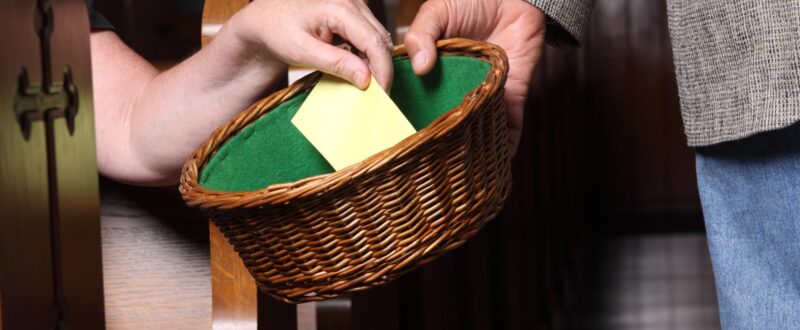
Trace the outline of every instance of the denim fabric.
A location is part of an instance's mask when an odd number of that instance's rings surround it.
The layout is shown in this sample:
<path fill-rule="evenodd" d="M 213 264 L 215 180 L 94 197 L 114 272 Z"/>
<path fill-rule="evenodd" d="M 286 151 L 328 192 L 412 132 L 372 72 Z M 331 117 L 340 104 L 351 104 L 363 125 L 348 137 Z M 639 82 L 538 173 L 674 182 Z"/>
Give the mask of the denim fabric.
<path fill-rule="evenodd" d="M 706 225 L 709 246 L 714 270 L 723 329 L 800 329 L 800 123 L 787 128 L 761 134 L 745 139 L 697 149 L 696 158 L 697 177 Z"/>

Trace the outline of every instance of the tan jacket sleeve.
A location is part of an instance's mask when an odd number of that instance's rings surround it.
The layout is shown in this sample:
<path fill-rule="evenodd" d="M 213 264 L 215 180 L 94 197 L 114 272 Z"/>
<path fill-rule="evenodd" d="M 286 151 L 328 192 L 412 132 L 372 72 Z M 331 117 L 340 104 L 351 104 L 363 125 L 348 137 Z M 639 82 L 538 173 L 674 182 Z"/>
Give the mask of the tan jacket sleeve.
<path fill-rule="evenodd" d="M 546 42 L 555 46 L 562 46 L 575 47 L 579 46 L 589 19 L 594 2 L 594 0 L 526 0 L 547 15 L 548 19 L 546 30 Z"/>

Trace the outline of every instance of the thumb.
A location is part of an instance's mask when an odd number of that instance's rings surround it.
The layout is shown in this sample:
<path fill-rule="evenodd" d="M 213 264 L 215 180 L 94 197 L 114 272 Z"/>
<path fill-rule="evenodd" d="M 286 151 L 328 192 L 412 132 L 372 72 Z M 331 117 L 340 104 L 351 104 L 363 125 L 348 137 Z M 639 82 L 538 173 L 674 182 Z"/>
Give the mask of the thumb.
<path fill-rule="evenodd" d="M 448 22 L 448 13 L 447 8 L 442 1 L 431 0 L 426 2 L 421 6 L 410 27 L 405 37 L 405 44 L 412 62 L 412 68 L 417 75 L 423 75 L 429 73 L 435 65 L 437 54 L 435 42 L 444 32 Z"/>
<path fill-rule="evenodd" d="M 506 105 L 506 111 L 508 130 L 508 137 L 509 155 L 513 158 L 519 146 L 523 130 L 524 122 L 524 112 L 527 99 L 528 80 L 521 80 L 517 77 L 511 77 L 510 74 L 505 86 L 504 100 Z"/>

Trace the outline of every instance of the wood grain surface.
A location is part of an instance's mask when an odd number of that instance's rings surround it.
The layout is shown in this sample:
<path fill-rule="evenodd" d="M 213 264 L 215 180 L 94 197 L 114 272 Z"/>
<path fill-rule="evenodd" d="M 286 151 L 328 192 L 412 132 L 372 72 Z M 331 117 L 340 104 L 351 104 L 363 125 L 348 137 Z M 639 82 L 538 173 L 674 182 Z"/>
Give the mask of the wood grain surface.
<path fill-rule="evenodd" d="M 219 230 L 212 223 L 208 221 L 211 245 L 211 259 L 216 262 L 211 263 L 213 307 L 212 318 L 214 322 L 214 328 L 235 329 L 256 329 L 258 312 L 257 309 L 257 290 L 255 281 L 247 270 L 236 252 Z"/>
<path fill-rule="evenodd" d="M 101 180 L 101 204 L 103 264 L 107 329 L 211 329 L 211 282 L 209 260 L 208 223 L 202 216 L 185 207 L 176 188 L 138 188 Z"/>
<path fill-rule="evenodd" d="M 51 312 L 54 297 L 52 260 L 49 232 L 50 224 L 47 167 L 47 153 L 44 122 L 38 121 L 32 124 L 29 139 L 25 139 L 13 109 L 8 105 L 13 104 L 17 92 L 18 76 L 24 66 L 35 84 L 40 82 L 42 77 L 41 60 L 37 32 L 32 22 L 36 4 L 31 1 L 2 1 L 0 5 L 0 40 L 7 45 L 14 45 L 14 51 L 0 50 L 0 137 L 0 215 L 0 288 L 6 301 L 2 306 L 6 327 L 47 327 L 52 325 Z M 42 316 L 35 319 L 24 317 L 26 313 Z"/>
<path fill-rule="evenodd" d="M 57 271 L 57 279 L 62 285 L 64 317 L 60 326 L 72 329 L 101 329 L 104 323 L 101 256 L 101 236 L 99 222 L 99 201 L 91 75 L 89 35 L 89 21 L 86 15 L 85 0 L 51 1 L 54 29 L 49 42 L 52 78 L 55 84 L 60 81 L 66 84 L 70 79 L 74 81 L 76 92 L 79 98 L 77 114 L 74 119 L 74 131 L 69 131 L 67 118 L 55 119 L 52 125 L 55 146 L 53 160 L 56 169 L 51 177 L 57 183 L 51 186 L 54 195 L 50 203 L 58 213 L 52 215 L 54 225 L 52 230 L 58 234 L 53 238 L 57 259 L 53 260 Z M 65 72 L 71 72 L 71 78 L 66 77 Z"/>

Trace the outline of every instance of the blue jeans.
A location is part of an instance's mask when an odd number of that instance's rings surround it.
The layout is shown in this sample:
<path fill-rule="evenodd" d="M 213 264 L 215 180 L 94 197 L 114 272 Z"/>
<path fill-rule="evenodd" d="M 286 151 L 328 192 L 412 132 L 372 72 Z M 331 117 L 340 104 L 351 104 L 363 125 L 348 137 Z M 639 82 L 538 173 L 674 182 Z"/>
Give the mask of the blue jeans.
<path fill-rule="evenodd" d="M 761 134 L 745 139 L 697 149 L 696 156 L 697 177 L 706 225 L 710 253 L 714 270 L 723 329 L 800 329 L 800 123 L 787 128 Z"/>

